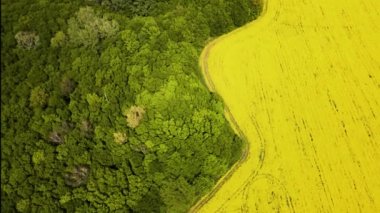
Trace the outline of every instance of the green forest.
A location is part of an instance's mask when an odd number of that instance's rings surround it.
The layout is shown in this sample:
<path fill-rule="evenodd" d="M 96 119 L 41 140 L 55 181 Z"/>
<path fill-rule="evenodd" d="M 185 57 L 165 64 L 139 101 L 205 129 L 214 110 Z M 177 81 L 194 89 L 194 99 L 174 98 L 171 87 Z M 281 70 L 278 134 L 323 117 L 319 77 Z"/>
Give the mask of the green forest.
<path fill-rule="evenodd" d="M 260 11 L 260 5 L 248 0 L 16 0 L 1 0 L 1 212 L 185 212 L 214 186 L 217 180 L 240 158 L 243 142 L 233 131 L 225 118 L 222 100 L 208 90 L 202 80 L 198 59 L 203 47 L 215 37 L 230 31 L 254 19 Z"/>

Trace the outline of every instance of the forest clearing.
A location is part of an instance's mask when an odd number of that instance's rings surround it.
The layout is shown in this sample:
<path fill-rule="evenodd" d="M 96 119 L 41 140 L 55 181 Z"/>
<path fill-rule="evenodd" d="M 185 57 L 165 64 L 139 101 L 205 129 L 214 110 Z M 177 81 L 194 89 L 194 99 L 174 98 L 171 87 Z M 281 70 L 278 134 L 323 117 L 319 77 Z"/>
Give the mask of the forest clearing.
<path fill-rule="evenodd" d="M 247 141 L 247 151 L 243 158 L 209 195 L 192 208 L 193 212 L 380 212 L 380 206 L 380 117 L 380 29 L 378 23 L 380 19 L 380 1 L 374 0 L 329 1 L 325 0 L 300 1 L 267 0 L 265 4 L 262 16 L 249 24 L 215 40 L 204 49 L 200 61 L 209 89 L 219 94 L 223 99 L 232 125 Z"/>

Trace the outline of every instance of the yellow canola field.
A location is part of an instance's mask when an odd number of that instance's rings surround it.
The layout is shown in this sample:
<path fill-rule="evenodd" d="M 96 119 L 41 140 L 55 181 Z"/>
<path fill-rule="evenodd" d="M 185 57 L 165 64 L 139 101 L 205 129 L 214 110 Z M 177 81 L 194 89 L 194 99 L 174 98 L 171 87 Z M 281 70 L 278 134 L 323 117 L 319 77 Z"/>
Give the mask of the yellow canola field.
<path fill-rule="evenodd" d="M 209 88 L 222 96 L 232 125 L 247 140 L 248 148 L 242 160 L 219 183 L 213 192 L 196 205 L 191 211 L 208 213 L 215 212 L 366 212 L 372 213 L 380 212 L 380 0 L 268 0 L 265 4 L 263 15 L 257 20 L 237 30 L 218 39 L 205 48 L 201 58 L 201 65 Z"/>

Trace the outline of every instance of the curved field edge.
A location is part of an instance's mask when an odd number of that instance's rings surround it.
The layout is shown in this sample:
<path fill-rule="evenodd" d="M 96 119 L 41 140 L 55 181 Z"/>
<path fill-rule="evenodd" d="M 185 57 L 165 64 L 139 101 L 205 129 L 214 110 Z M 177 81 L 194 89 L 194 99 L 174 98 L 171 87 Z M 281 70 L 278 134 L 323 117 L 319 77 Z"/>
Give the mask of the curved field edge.
<path fill-rule="evenodd" d="M 211 51 L 211 56 L 214 47 L 225 38 L 229 38 L 235 33 L 244 29 L 246 27 L 242 27 L 213 41 L 205 48 L 200 59 L 200 65 L 202 69 L 203 75 L 209 89 L 214 92 L 218 93 L 214 85 L 214 83 L 210 76 L 208 68 L 208 59 Z M 231 177 L 234 171 L 236 171 L 239 167 L 245 161 L 247 157 L 243 154 L 242 158 L 236 163 L 229 173 L 224 176 L 218 183 L 218 184 L 211 193 L 203 198 L 203 200 L 193 207 L 192 211 L 197 211 L 215 195 L 219 189 L 223 187 L 224 183 L 226 183 Z M 267 19 L 263 19 L 264 15 L 260 16 L 261 21 L 254 21 L 248 26 L 256 25 L 254 28 L 256 33 L 259 26 L 267 26 L 268 22 L 265 22 L 272 19 L 270 18 L 275 18 L 278 13 L 270 10 L 270 16 L 265 16 Z M 239 126 L 234 121 L 235 119 L 231 117 L 229 109 L 225 102 L 226 117 L 229 118 L 230 123 L 234 128 L 237 133 L 241 132 Z M 253 145 L 254 141 L 250 144 L 249 144 L 247 140 L 244 140 L 248 149 L 249 145 Z M 216 68 L 215 70 L 211 70 L 216 74 L 219 72 Z M 375 78 L 372 73 L 368 78 Z M 247 137 L 244 135 L 239 135 L 243 138 Z M 259 22 L 262 25 L 258 25 Z M 233 67 L 229 67 L 230 70 Z M 224 205 L 221 202 L 220 205 Z M 267 7 L 267 4 L 264 5 Z M 243 152 L 246 153 L 246 150 Z M 294 208 L 291 209 L 294 211 Z M 251 38 L 253 37 L 251 34 Z M 213 74 L 211 71 L 211 75 Z M 233 106 L 230 107 L 233 108 Z"/>
<path fill-rule="evenodd" d="M 230 169 L 223 177 L 221 177 L 212 190 L 206 195 L 199 200 L 188 212 L 196 212 L 202 208 L 217 192 L 231 177 L 234 173 L 247 159 L 250 147 L 250 143 L 248 142 L 247 138 L 239 126 L 236 120 L 232 114 L 227 104 L 223 100 L 224 106 L 224 110 L 226 118 L 237 135 L 242 139 L 243 145 L 241 157 Z M 199 65 L 202 73 L 203 79 L 208 89 L 212 92 L 218 94 L 212 79 L 209 74 L 208 65 L 208 60 L 210 52 L 215 45 L 223 40 L 227 37 L 232 36 L 240 31 L 257 23 L 263 19 L 267 15 L 267 10 L 268 0 L 259 0 L 259 4 L 261 8 L 260 14 L 256 19 L 249 23 L 241 27 L 236 29 L 231 32 L 221 36 L 211 41 L 203 50 L 199 59 Z M 261 160 L 265 154 L 262 147 L 259 154 Z"/>

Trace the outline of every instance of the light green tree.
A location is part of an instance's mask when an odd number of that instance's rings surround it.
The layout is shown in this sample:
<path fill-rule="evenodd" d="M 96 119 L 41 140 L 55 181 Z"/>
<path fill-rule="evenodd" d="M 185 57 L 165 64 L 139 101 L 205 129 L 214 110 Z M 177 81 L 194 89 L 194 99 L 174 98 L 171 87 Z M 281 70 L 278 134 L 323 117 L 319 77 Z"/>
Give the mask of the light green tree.
<path fill-rule="evenodd" d="M 55 48 L 58 47 L 63 46 L 66 41 L 66 36 L 63 31 L 59 31 L 53 36 L 55 37 L 51 38 L 51 46 Z"/>
<path fill-rule="evenodd" d="M 31 92 L 30 99 L 30 105 L 33 107 L 43 107 L 47 104 L 47 100 L 49 95 L 47 93 L 43 88 L 39 87 L 35 87 Z"/>
<path fill-rule="evenodd" d="M 117 22 L 113 20 L 107 20 L 106 18 L 102 18 L 96 15 L 94 11 L 91 7 L 83 7 L 85 8 L 80 8 L 75 17 L 69 19 L 68 24 L 68 32 L 69 38 L 71 43 L 78 46 L 80 45 L 87 46 L 94 46 L 102 39 L 115 35 L 119 31 L 119 26 Z"/>
<path fill-rule="evenodd" d="M 44 153 L 42 150 L 39 150 L 35 152 L 34 153 L 32 157 L 32 160 L 34 164 L 39 164 L 43 161 L 44 161 L 45 158 Z"/>

